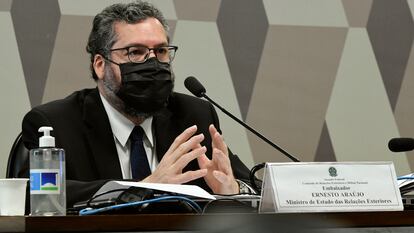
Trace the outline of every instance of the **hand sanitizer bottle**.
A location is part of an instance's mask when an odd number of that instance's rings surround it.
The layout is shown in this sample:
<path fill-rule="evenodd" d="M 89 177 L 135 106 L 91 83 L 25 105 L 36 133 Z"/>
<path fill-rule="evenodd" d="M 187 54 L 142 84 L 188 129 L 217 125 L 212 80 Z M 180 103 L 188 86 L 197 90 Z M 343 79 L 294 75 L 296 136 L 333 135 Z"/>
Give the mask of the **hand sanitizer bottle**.
<path fill-rule="evenodd" d="M 39 148 L 30 150 L 30 194 L 31 216 L 62 216 L 66 215 L 65 166 L 65 153 L 63 149 L 55 148 L 55 138 L 49 135 L 53 128 L 51 127 L 40 127 L 38 132 L 43 132 L 44 136 L 40 137 L 39 142 Z"/>

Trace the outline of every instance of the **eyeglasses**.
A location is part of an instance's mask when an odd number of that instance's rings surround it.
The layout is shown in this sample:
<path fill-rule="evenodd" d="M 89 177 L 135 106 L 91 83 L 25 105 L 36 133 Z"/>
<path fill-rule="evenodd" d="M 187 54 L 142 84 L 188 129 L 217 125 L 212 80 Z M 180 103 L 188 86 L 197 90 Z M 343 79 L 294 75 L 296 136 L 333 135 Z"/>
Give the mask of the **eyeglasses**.
<path fill-rule="evenodd" d="M 128 46 L 130 47 L 112 49 L 109 51 L 117 51 L 124 50 L 125 52 L 124 56 L 127 56 L 130 62 L 137 63 L 142 63 L 146 61 L 149 57 L 150 52 L 153 51 L 157 59 L 161 62 L 169 63 L 174 59 L 176 51 L 179 48 L 176 46 L 163 46 L 155 48 L 150 48 L 143 46 Z"/>

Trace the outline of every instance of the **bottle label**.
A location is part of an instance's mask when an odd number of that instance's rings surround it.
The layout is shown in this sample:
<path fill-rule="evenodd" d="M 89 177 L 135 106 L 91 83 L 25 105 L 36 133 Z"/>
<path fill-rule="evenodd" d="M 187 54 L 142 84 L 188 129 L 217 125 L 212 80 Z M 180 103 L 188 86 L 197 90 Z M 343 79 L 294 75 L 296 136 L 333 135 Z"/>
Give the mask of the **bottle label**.
<path fill-rule="evenodd" d="M 33 194 L 60 194 L 60 175 L 59 169 L 30 169 L 30 193 Z"/>

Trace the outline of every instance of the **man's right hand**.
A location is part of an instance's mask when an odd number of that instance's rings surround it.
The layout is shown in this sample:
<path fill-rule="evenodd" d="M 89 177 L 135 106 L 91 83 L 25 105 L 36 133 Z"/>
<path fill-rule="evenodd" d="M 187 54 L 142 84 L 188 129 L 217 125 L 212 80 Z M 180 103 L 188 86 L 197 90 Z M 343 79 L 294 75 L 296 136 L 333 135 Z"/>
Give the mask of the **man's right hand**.
<path fill-rule="evenodd" d="M 194 135 L 198 129 L 195 125 L 188 128 L 178 136 L 177 136 L 153 173 L 141 182 L 160 183 L 181 184 L 203 177 L 207 174 L 207 169 L 201 169 L 194 171 L 188 171 L 182 174 L 182 171 L 187 164 L 191 161 L 206 153 L 206 147 L 201 147 L 200 144 L 204 139 L 204 134 Z"/>

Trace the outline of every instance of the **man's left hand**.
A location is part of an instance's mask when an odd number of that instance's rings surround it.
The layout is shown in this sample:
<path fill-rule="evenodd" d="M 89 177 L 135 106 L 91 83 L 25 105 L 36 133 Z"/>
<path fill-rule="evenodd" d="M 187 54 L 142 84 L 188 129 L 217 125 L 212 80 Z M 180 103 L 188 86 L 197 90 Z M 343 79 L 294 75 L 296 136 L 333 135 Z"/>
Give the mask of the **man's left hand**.
<path fill-rule="evenodd" d="M 197 158 L 200 169 L 207 169 L 207 174 L 204 178 L 206 182 L 215 194 L 239 194 L 239 189 L 238 184 L 234 178 L 229 157 L 227 145 L 225 143 L 222 136 L 216 129 L 213 125 L 209 125 L 209 130 L 212 140 L 212 159 L 210 160 L 205 154 Z"/>

